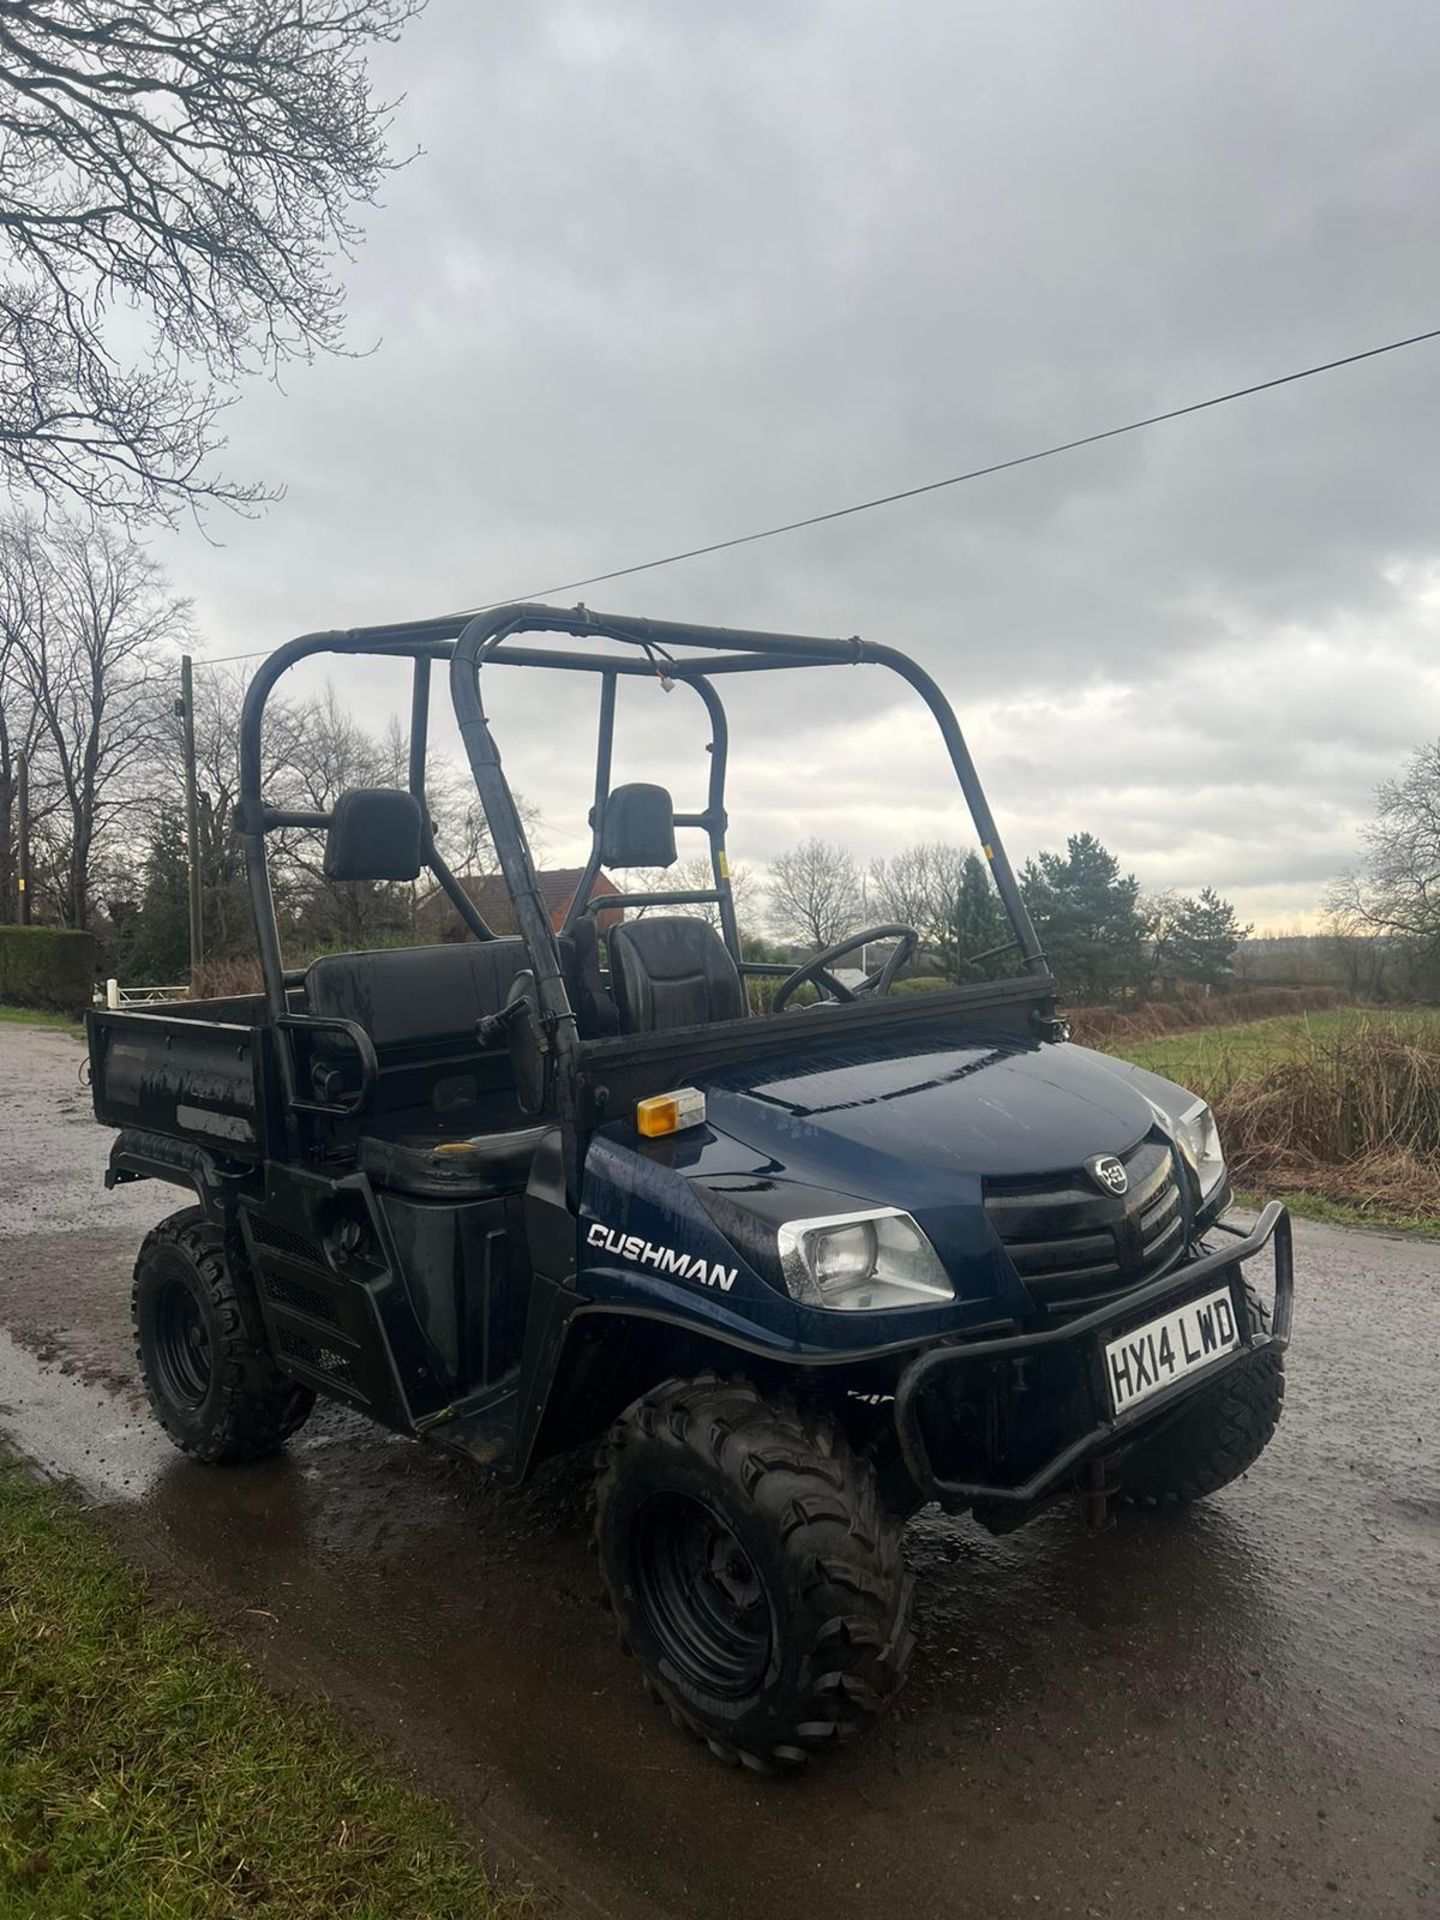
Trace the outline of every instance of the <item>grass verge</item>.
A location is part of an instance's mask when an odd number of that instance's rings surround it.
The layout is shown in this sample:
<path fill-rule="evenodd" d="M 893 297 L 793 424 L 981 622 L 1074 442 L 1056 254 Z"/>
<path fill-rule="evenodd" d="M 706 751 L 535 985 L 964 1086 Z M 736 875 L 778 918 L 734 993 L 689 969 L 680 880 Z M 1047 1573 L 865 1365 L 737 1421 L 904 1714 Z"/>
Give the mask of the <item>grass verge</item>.
<path fill-rule="evenodd" d="M 15 1024 L 54 1028 L 73 1033 L 83 1031 L 83 1021 L 68 1014 L 0 1005 L 0 1024 Z"/>
<path fill-rule="evenodd" d="M 1283 1202 L 1292 1214 L 1321 1223 L 1426 1238 L 1440 1238 L 1440 1215 L 1414 1215 L 1365 1201 L 1351 1201 L 1332 1199 L 1322 1192 L 1303 1190 L 1296 1191 L 1237 1192 L 1237 1201 L 1257 1212 L 1268 1200 L 1277 1199 Z"/>
<path fill-rule="evenodd" d="M 9 1920 L 296 1920 L 491 1920 L 518 1907 L 498 1900 L 441 1806 L 386 1779 L 379 1761 L 317 1708 L 279 1701 L 263 1689 L 250 1666 L 195 1615 L 151 1602 L 142 1580 L 61 1496 L 0 1462 L 0 1917 Z"/>
<path fill-rule="evenodd" d="M 1257 1199 L 1282 1198 L 1300 1215 L 1341 1224 L 1440 1235 L 1440 1013 L 1426 1008 L 1378 1012 L 1352 1008 L 1325 1010 L 1234 1026 L 1111 1042 L 1111 1050 L 1200 1093 L 1214 1108 L 1237 1184 Z"/>

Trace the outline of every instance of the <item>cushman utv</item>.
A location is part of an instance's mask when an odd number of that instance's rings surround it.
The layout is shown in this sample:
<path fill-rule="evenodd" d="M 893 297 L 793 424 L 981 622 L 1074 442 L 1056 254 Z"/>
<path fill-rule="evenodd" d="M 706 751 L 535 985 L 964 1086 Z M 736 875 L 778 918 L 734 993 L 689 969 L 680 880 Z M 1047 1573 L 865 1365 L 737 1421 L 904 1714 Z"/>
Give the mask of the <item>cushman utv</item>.
<path fill-rule="evenodd" d="M 1160 1077 L 1068 1043 L 1052 981 L 951 706 L 920 666 L 885 645 L 738 632 L 514 604 L 476 616 L 309 636 L 285 645 L 254 675 L 241 721 L 242 835 L 264 994 L 90 1016 L 95 1113 L 118 1132 L 107 1182 L 154 1178 L 193 1188 L 197 1201 L 152 1231 L 140 1252 L 132 1298 L 140 1366 L 157 1415 L 177 1445 L 204 1462 L 245 1460 L 278 1448 L 323 1394 L 517 1482 L 556 1451 L 599 1441 L 595 1526 L 600 1568 L 625 1644 L 674 1718 L 727 1760 L 782 1771 L 868 1725 L 900 1687 L 911 1648 L 901 1527 L 927 1501 L 1002 1532 L 1069 1494 L 1099 1523 L 1115 1500 L 1145 1507 L 1190 1501 L 1229 1483 L 1260 1455 L 1278 1421 L 1293 1289 L 1289 1218 L 1272 1204 L 1247 1234 L 1222 1222 L 1231 1195 L 1219 1139 L 1205 1103 Z M 890 991 L 920 942 L 911 927 L 870 927 L 788 969 L 743 961 L 727 866 L 725 675 L 867 666 L 900 675 L 936 720 L 1009 919 L 1008 976 L 899 997 Z M 321 654 L 394 656 L 413 663 L 408 790 L 349 790 L 328 814 L 287 812 L 262 791 L 266 699 L 288 668 Z M 481 683 L 515 669 L 598 675 L 598 745 L 589 861 L 562 932 L 554 933 L 482 702 Z M 412 882 L 428 869 L 473 937 L 454 944 L 324 955 L 300 973 L 285 969 L 267 868 L 267 835 L 322 830 L 331 880 Z M 497 939 L 436 847 L 424 796 L 432 669 L 448 660 L 452 700 L 520 933 Z M 658 682 L 699 696 L 711 734 L 703 803 L 677 813 L 662 786 L 610 783 L 617 693 L 646 697 Z M 670 868 L 677 828 L 706 836 L 713 886 L 632 894 L 599 950 L 600 869 Z M 887 957 L 856 986 L 837 978 L 840 962 L 883 940 Z M 747 1006 L 747 981 L 779 978 L 766 1012 Z M 1242 1269 L 1262 1254 L 1274 1281 L 1260 1295 Z M 520 635 L 573 636 L 561 651 Z"/>

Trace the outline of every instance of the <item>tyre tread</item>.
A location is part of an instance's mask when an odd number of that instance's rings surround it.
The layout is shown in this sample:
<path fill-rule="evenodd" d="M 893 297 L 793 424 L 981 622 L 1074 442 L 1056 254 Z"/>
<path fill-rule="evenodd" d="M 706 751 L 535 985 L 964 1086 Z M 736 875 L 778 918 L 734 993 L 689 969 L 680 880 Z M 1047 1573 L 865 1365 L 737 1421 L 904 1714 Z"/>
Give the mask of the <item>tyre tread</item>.
<path fill-rule="evenodd" d="M 1269 1348 L 1233 1370 L 1181 1418 L 1126 1462 L 1121 1473 L 1121 1499 L 1127 1504 L 1156 1511 L 1191 1505 L 1237 1480 L 1259 1457 L 1276 1431 L 1284 1406 L 1284 1368 L 1280 1354 Z M 1248 1309 L 1262 1326 L 1269 1327 L 1269 1310 L 1247 1284 Z"/>
<path fill-rule="evenodd" d="M 796 1669 L 798 1684 L 763 1741 L 737 1740 L 699 1721 L 659 1674 L 646 1673 L 647 1690 L 661 1699 L 677 1723 L 723 1758 L 762 1772 L 790 1771 L 810 1754 L 851 1738 L 871 1725 L 902 1685 L 914 1640 L 907 1624 L 911 1585 L 900 1551 L 901 1522 L 882 1507 L 872 1470 L 828 1418 L 804 1415 L 790 1400 L 768 1400 L 748 1382 L 709 1375 L 665 1384 L 638 1400 L 614 1425 L 598 1457 L 596 1528 L 597 1547 L 608 1493 L 623 1472 L 628 1449 L 637 1444 L 672 1446 L 706 1460 L 771 1521 L 797 1596 L 804 1648 Z"/>
<path fill-rule="evenodd" d="M 155 1415 L 175 1445 L 201 1462 L 223 1464 L 262 1458 L 276 1451 L 304 1422 L 314 1405 L 314 1392 L 280 1374 L 265 1343 L 256 1303 L 247 1297 L 233 1275 L 222 1229 L 198 1205 L 167 1217 L 147 1234 L 137 1258 L 131 1297 L 131 1318 L 137 1365 Z M 217 1412 L 201 1435 L 179 1427 L 153 1384 L 141 1330 L 141 1292 L 147 1260 L 159 1246 L 175 1250 L 187 1260 L 199 1280 L 222 1338 L 213 1363 L 221 1370 Z"/>

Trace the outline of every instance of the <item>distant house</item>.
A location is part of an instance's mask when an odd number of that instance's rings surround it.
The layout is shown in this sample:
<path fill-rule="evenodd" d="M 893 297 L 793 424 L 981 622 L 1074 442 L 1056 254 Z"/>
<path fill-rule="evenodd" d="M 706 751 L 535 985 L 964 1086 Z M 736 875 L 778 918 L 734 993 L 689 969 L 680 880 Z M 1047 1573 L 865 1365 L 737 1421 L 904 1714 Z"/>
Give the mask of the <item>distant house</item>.
<path fill-rule="evenodd" d="M 515 935 L 518 930 L 509 891 L 502 874 L 462 877 L 460 884 L 488 926 L 499 935 Z M 460 941 L 469 935 L 450 899 L 437 886 L 416 909 L 416 934 L 431 942 Z M 535 878 L 553 930 L 560 932 L 584 875 L 583 868 L 538 871 Z M 603 871 L 596 878 L 590 894 L 623 899 L 623 894 Z M 623 908 L 603 908 L 594 916 L 602 935 L 623 918 Z"/>

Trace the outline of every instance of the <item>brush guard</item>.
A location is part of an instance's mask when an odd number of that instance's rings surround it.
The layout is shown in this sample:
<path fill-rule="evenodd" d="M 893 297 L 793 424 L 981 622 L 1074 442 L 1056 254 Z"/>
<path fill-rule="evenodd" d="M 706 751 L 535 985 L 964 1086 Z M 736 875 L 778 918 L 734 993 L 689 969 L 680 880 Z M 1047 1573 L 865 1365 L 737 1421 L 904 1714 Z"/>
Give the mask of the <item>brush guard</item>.
<path fill-rule="evenodd" d="M 1092 1501 L 1106 1498 L 1105 1456 L 1125 1450 L 1141 1429 L 1152 1430 L 1193 1395 L 1266 1346 L 1282 1352 L 1289 1343 L 1293 1306 L 1293 1249 L 1290 1217 L 1282 1203 L 1271 1202 L 1248 1234 L 1222 1225 L 1213 1230 L 1233 1238 L 1234 1244 L 1216 1249 L 1059 1327 L 927 1350 L 912 1361 L 897 1381 L 894 1409 L 898 1440 L 907 1471 L 925 1497 L 953 1511 L 972 1508 L 998 1531 L 1006 1530 L 1076 1478 L 1085 1486 Z M 926 1394 L 966 1376 L 992 1375 L 1041 1358 L 1070 1376 L 1073 1435 L 1015 1484 L 953 1478 L 935 1467 L 922 1416 Z M 1223 1281 L 1229 1283 L 1241 1343 L 1215 1360 L 1151 1394 L 1141 1404 L 1115 1416 L 1104 1366 L 1104 1346 L 1152 1314 L 1183 1305 Z M 1270 1249 L 1274 1253 L 1275 1295 L 1269 1330 L 1252 1320 L 1242 1280 L 1242 1266 Z"/>

